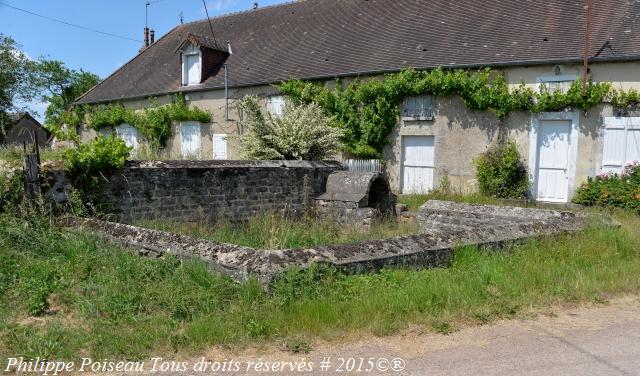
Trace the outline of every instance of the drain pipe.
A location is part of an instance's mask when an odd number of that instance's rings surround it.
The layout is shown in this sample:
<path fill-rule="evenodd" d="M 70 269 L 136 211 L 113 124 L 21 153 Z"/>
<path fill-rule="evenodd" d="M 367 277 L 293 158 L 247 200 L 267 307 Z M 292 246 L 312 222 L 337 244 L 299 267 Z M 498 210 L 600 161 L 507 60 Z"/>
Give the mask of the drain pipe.
<path fill-rule="evenodd" d="M 228 122 L 229 120 L 229 105 L 228 84 L 228 65 L 226 61 L 225 62 L 223 66 L 224 68 L 224 86 L 225 108 L 225 121 Z M 230 57 L 233 53 L 231 46 L 230 41 L 227 41 L 227 46 L 229 55 Z"/>
<path fill-rule="evenodd" d="M 228 122 L 229 120 L 229 106 L 228 85 L 228 67 L 226 63 L 223 65 L 224 69 L 224 87 L 225 107 L 225 121 Z"/>
<path fill-rule="evenodd" d="M 586 25 L 585 44 L 585 48 L 583 66 L 582 91 L 582 95 L 586 97 L 587 82 L 589 66 L 590 39 L 591 23 L 592 4 L 592 0 L 587 0 L 587 16 Z"/>

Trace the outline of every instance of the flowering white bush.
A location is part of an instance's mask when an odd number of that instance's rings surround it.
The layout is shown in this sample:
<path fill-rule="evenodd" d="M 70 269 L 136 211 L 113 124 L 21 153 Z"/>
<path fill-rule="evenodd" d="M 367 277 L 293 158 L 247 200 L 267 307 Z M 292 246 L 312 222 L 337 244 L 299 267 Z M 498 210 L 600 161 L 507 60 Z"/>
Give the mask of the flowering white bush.
<path fill-rule="evenodd" d="M 295 105 L 287 100 L 281 117 L 275 116 L 261 109 L 256 98 L 249 96 L 241 101 L 241 106 L 244 111 L 244 119 L 245 133 L 240 136 L 240 148 L 243 155 L 247 159 L 270 160 L 322 160 L 330 157 L 340 149 L 340 139 L 343 134 L 342 130 L 336 127 L 332 118 L 327 117 L 319 106 L 315 104 L 303 105 Z"/>

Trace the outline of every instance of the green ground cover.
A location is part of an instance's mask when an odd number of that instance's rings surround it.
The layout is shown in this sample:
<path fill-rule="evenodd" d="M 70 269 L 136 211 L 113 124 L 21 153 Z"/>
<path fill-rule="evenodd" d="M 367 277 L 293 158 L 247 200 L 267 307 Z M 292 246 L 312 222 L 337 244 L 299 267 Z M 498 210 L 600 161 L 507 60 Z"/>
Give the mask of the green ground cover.
<path fill-rule="evenodd" d="M 188 222 L 172 220 L 150 220 L 140 221 L 135 224 L 143 227 L 226 243 L 239 245 L 259 249 L 280 249 L 305 248 L 326 245 L 350 243 L 409 235 L 418 233 L 417 224 L 395 221 L 380 221 L 374 224 L 369 228 L 353 225 L 342 225 L 337 222 L 310 217 L 299 219 L 295 219 L 275 214 L 263 214 L 256 217 L 244 224 L 221 223 L 214 225 L 204 222 Z"/>
<path fill-rule="evenodd" d="M 451 268 L 431 270 L 387 270 L 374 274 L 347 276 L 328 269 L 294 270 L 284 275 L 268 290 L 256 282 L 238 283 L 213 273 L 201 261 L 181 261 L 174 258 L 146 259 L 103 241 L 91 233 L 71 232 L 57 228 L 45 219 L 0 214 L 0 355 L 70 359 L 88 355 L 99 358 L 144 358 L 163 355 L 189 356 L 215 345 L 238 347 L 285 342 L 292 350 L 309 348 L 316 340 L 340 340 L 355 334 L 387 335 L 410 326 L 421 326 L 434 331 L 447 332 L 463 325 L 483 324 L 497 319 L 531 315 L 558 304 L 605 301 L 611 295 L 640 293 L 640 217 L 619 211 L 614 217 L 624 224 L 620 229 L 593 227 L 582 233 L 534 239 L 501 252 L 480 251 L 471 247 L 457 249 Z"/>

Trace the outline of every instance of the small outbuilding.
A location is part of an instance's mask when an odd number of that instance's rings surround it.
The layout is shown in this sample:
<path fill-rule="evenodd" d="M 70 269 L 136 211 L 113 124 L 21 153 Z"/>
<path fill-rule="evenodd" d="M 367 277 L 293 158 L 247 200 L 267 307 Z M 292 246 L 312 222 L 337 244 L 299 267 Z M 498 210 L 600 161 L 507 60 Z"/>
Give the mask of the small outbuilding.
<path fill-rule="evenodd" d="M 47 144 L 52 134 L 37 120 L 27 112 L 19 113 L 9 114 L 10 123 L 4 130 L 0 130 L 0 146 L 11 145 L 22 145 L 26 142 L 28 145 L 32 145 L 37 137 L 38 145 L 43 146 Z"/>

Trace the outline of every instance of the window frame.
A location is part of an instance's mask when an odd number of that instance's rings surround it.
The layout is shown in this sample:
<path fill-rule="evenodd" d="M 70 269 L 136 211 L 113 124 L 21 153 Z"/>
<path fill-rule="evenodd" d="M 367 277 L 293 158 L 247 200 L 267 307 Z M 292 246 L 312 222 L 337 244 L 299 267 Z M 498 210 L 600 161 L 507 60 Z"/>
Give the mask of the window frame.
<path fill-rule="evenodd" d="M 286 96 L 285 96 L 281 94 L 274 94 L 276 95 L 271 95 L 267 97 L 266 108 L 268 113 L 276 117 L 282 117 L 284 114 L 284 107 L 286 103 Z M 274 112 L 272 107 L 274 103 L 278 103 L 274 101 L 275 98 L 279 98 L 279 108 L 277 112 Z"/>
<path fill-rule="evenodd" d="M 635 162 L 628 157 L 629 153 L 629 138 L 631 132 L 640 132 L 640 117 L 604 117 L 604 126 L 602 138 L 602 155 L 600 169 L 600 173 L 607 173 L 612 172 L 620 174 L 629 163 Z M 608 156 L 605 154 L 607 131 L 619 131 L 623 129 L 623 145 L 616 145 L 623 149 L 621 165 L 617 161 L 605 160 Z"/>
<path fill-rule="evenodd" d="M 566 74 L 562 75 L 554 75 L 540 76 L 536 78 L 537 90 L 538 94 L 542 92 L 541 87 L 547 83 L 560 82 L 566 82 L 573 83 L 577 79 L 577 75 Z"/>
<path fill-rule="evenodd" d="M 419 95 L 417 96 L 406 96 L 403 100 L 400 111 L 401 113 L 401 119 L 404 121 L 429 121 L 434 120 L 435 95 Z M 417 99 L 419 98 L 422 100 L 430 100 L 429 114 L 425 116 L 426 115 L 420 115 L 416 116 L 415 112 L 412 116 L 405 115 L 405 110 L 408 106 L 408 101 L 411 99 Z M 417 111 L 417 108 L 413 109 Z"/>
<path fill-rule="evenodd" d="M 202 123 L 195 121 L 183 121 L 179 123 L 180 143 L 180 151 L 182 158 L 191 159 L 202 159 L 203 151 L 202 132 Z M 183 127 L 192 127 L 197 128 L 198 132 L 197 141 L 198 145 L 198 149 L 196 153 L 189 154 L 185 153 L 185 147 L 183 133 Z"/>
<path fill-rule="evenodd" d="M 215 133 L 213 134 L 212 135 L 212 143 L 213 151 L 212 159 L 217 160 L 228 160 L 228 134 L 224 133 Z M 224 156 L 222 157 L 218 157 L 216 145 L 216 139 L 221 139 L 223 140 L 225 145 Z"/>
<path fill-rule="evenodd" d="M 135 138 L 132 146 L 127 145 L 127 146 L 132 147 L 134 151 L 138 149 L 139 147 L 139 133 L 138 129 L 127 123 L 123 123 L 115 127 L 115 132 L 118 137 L 122 139 L 126 144 L 126 139 L 124 139 L 123 134 L 124 134 L 123 130 L 132 131 L 134 132 L 132 132 L 135 136 Z"/>
<path fill-rule="evenodd" d="M 202 84 L 202 51 L 198 48 L 190 44 L 181 50 L 182 70 L 182 86 L 194 86 Z M 191 83 L 189 79 L 188 58 L 190 56 L 198 56 L 199 76 L 195 83 Z"/>

